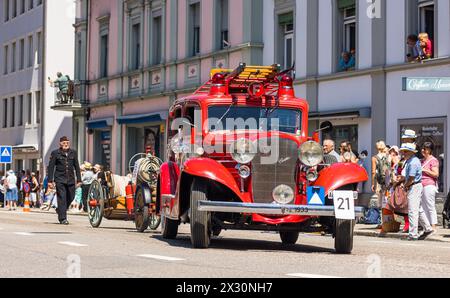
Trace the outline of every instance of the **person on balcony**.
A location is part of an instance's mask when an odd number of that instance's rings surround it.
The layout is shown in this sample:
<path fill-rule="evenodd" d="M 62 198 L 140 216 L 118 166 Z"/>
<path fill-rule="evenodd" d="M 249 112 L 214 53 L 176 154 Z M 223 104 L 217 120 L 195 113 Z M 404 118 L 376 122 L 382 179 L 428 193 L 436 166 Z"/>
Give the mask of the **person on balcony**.
<path fill-rule="evenodd" d="M 67 104 L 69 99 L 69 84 L 70 80 L 68 76 L 64 75 L 60 72 L 58 72 L 57 74 L 57 78 L 54 82 L 49 78 L 48 77 L 48 82 L 49 82 L 51 86 L 58 89 L 57 95 L 58 103 L 63 104 Z"/>
<path fill-rule="evenodd" d="M 355 68 L 355 59 L 353 55 L 349 52 L 343 52 L 341 56 L 341 58 L 339 62 L 339 70 L 340 72 L 352 70 Z"/>

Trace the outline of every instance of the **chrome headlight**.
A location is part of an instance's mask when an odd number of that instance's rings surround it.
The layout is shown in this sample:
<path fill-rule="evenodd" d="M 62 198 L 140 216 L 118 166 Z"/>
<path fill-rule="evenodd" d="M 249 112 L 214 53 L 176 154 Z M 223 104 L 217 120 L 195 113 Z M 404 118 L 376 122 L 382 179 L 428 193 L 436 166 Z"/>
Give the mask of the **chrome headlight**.
<path fill-rule="evenodd" d="M 318 165 L 323 162 L 324 155 L 322 147 L 317 143 L 312 141 L 308 141 L 303 144 L 300 148 L 299 157 L 302 163 L 310 167 L 314 167 Z"/>
<path fill-rule="evenodd" d="M 273 191 L 273 198 L 276 203 L 285 205 L 291 203 L 294 199 L 294 190 L 290 187 L 286 185 L 278 185 Z"/>
<path fill-rule="evenodd" d="M 251 162 L 254 158 L 255 157 L 257 152 L 257 148 L 255 144 L 249 140 L 244 138 L 238 140 L 231 145 L 230 151 L 233 159 L 237 162 L 241 164 L 247 164 Z"/>

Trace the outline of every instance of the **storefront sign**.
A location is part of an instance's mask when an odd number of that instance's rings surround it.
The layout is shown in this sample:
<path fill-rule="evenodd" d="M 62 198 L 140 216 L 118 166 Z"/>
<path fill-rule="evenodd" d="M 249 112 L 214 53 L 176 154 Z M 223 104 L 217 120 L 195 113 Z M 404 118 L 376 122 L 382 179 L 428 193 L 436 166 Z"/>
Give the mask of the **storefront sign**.
<path fill-rule="evenodd" d="M 409 78 L 403 78 L 403 91 L 428 92 L 450 92 L 450 77 L 434 78 L 426 78 L 413 77 Z"/>

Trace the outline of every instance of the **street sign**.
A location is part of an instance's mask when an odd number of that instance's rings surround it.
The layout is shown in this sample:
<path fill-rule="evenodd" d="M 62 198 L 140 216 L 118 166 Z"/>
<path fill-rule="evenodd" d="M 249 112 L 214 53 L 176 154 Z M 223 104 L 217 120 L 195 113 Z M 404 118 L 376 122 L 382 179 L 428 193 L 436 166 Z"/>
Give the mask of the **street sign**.
<path fill-rule="evenodd" d="M 308 187 L 307 189 L 307 193 L 308 205 L 313 205 L 324 206 L 325 204 L 325 189 L 322 187 Z"/>
<path fill-rule="evenodd" d="M 0 163 L 7 164 L 11 164 L 13 159 L 12 147 L 10 146 L 0 146 Z"/>
<path fill-rule="evenodd" d="M 421 77 L 408 77 L 403 79 L 403 91 L 426 92 L 450 92 L 450 77 L 434 77 L 436 78 L 428 77 L 429 78 Z"/>

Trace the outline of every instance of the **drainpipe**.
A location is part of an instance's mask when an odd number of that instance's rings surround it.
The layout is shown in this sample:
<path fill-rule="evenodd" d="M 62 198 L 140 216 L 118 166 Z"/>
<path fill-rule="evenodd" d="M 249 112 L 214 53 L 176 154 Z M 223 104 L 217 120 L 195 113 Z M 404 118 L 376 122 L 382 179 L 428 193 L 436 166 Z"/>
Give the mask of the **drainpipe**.
<path fill-rule="evenodd" d="M 41 67 L 41 79 L 42 77 L 41 85 L 41 89 L 40 96 L 41 94 L 40 105 L 40 116 L 39 114 L 40 119 L 39 130 L 38 135 L 41 137 L 39 138 L 40 166 L 39 167 L 40 173 L 45 174 L 45 153 L 44 155 L 45 123 L 46 119 L 44 117 L 45 106 L 46 98 L 46 94 L 47 82 L 45 77 L 46 71 L 46 55 L 47 17 L 47 0 L 44 0 L 42 10 L 43 8 L 43 18 L 42 43 L 42 51 L 41 56 L 42 54 Z M 41 177 L 45 177 L 42 174 Z"/>

